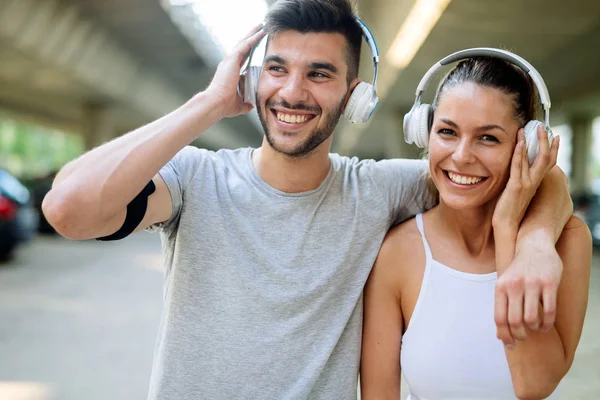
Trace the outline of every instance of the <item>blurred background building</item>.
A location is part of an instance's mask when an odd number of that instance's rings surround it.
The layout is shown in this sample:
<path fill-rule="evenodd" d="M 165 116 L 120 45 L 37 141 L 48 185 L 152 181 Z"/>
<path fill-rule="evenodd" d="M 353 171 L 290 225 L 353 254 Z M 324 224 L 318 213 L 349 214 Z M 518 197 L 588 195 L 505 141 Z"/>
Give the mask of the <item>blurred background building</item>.
<path fill-rule="evenodd" d="M 0 257 L 7 259 L 0 266 L 0 399 L 120 399 L 145 398 L 160 307 L 161 260 L 157 237 L 144 234 L 126 243 L 76 243 L 40 234 L 52 231 L 39 216 L 39 205 L 56 171 L 68 161 L 94 147 L 172 111 L 207 86 L 220 60 L 250 28 L 261 21 L 273 0 L 0 0 Z M 417 83 L 430 66 L 452 52 L 471 47 L 498 47 L 515 52 L 530 61 L 544 77 L 552 98 L 551 121 L 554 131 L 562 136 L 558 163 L 567 174 L 577 213 L 585 219 L 600 245 L 600 2 L 594 0 L 356 0 L 360 15 L 375 35 L 381 56 L 378 85 L 380 103 L 368 125 L 355 125 L 342 121 L 337 130 L 332 151 L 362 158 L 420 157 L 419 150 L 403 142 L 402 117 L 411 108 Z M 569 399 L 600 399 L 600 327 L 600 262 L 595 258 L 588 317 L 577 359 L 563 387 Z M 224 120 L 199 137 L 193 144 L 211 149 L 259 146 L 263 135 L 255 111 L 248 115 Z M 360 76 L 370 82 L 373 71 L 368 49 L 364 48 Z M 424 100 L 430 102 L 436 85 L 431 85 Z"/>

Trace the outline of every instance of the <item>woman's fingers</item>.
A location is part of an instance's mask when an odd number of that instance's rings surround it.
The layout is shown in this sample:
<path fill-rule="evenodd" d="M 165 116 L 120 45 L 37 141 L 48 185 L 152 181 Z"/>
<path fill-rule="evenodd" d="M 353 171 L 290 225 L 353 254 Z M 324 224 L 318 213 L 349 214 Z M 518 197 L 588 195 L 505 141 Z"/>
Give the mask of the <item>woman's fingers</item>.
<path fill-rule="evenodd" d="M 521 152 L 522 156 L 521 179 L 525 182 L 530 181 L 530 168 L 529 164 L 527 146 L 525 137 L 524 133 L 524 129 L 520 129 L 518 135 L 519 140 L 522 144 L 523 147 Z"/>
<path fill-rule="evenodd" d="M 511 168 L 509 180 L 519 179 L 522 179 L 522 168 L 524 157 L 524 139 L 523 141 L 519 132 L 518 137 L 517 145 L 515 147 L 511 164 Z"/>

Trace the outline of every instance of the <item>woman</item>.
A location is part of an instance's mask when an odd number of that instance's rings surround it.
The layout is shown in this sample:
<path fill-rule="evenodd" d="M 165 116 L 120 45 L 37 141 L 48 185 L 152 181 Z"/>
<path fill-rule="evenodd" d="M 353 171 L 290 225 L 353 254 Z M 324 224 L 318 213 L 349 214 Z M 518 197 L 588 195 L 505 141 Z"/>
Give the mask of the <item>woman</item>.
<path fill-rule="evenodd" d="M 428 149 L 431 178 L 439 194 L 439 205 L 429 211 L 390 230 L 382 246 L 365 290 L 365 308 L 361 374 L 361 400 L 399 399 L 401 366 L 413 400 L 528 399 L 555 398 L 557 385 L 570 368 L 581 333 L 587 302 L 591 257 L 591 237 L 586 225 L 576 217 L 571 218 L 557 244 L 557 250 L 563 262 L 563 274 L 558 293 L 556 324 L 547 332 L 528 332 L 527 338 L 506 349 L 497 337 L 494 319 L 494 284 L 513 258 L 518 227 L 528 205 L 545 172 L 555 163 L 557 144 L 552 146 L 550 162 L 536 160 L 530 168 L 524 146 L 523 127 L 527 121 L 535 119 L 535 92 L 533 83 L 522 70 L 503 60 L 487 57 L 473 57 L 459 63 L 447 76 L 439 87 L 434 101 Z M 538 128 L 541 149 L 549 152 L 544 130 Z"/>

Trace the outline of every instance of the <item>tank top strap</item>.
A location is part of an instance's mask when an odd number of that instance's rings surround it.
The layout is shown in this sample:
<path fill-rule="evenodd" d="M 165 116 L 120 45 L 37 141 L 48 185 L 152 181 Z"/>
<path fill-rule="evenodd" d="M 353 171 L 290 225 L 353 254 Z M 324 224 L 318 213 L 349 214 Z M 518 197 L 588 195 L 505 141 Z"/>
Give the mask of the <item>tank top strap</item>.
<path fill-rule="evenodd" d="M 426 256 L 426 264 L 429 265 L 432 260 L 432 254 L 429 245 L 425 236 L 424 231 L 423 215 L 424 214 L 420 213 L 416 215 L 416 221 L 417 227 L 421 235 L 423 243 Z"/>

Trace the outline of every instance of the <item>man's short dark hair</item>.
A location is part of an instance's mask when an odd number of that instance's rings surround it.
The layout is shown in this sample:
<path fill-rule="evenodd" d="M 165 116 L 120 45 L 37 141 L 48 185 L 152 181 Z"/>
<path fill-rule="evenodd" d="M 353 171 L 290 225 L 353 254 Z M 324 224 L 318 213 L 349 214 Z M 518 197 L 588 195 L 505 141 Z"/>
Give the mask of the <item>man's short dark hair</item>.
<path fill-rule="evenodd" d="M 268 35 L 274 36 L 278 33 L 290 30 L 297 31 L 301 33 L 340 33 L 347 39 L 346 52 L 346 60 L 348 67 L 347 81 L 351 81 L 358 76 L 358 71 L 362 39 L 362 30 L 356 19 L 357 13 L 349 0 L 279 0 L 270 9 L 265 20 L 265 28 Z"/>

